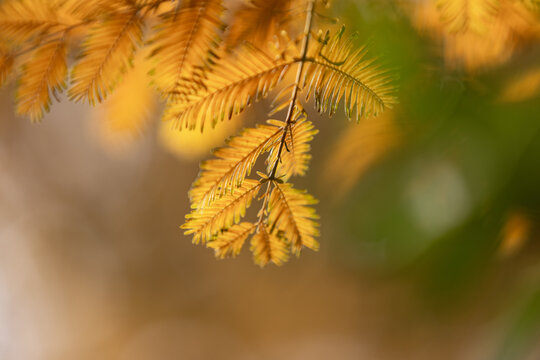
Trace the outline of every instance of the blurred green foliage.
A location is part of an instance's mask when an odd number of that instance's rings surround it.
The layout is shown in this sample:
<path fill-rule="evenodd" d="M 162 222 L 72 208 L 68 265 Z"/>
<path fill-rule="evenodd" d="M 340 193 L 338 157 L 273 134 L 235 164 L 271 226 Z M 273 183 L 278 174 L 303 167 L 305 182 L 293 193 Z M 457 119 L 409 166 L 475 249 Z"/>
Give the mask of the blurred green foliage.
<path fill-rule="evenodd" d="M 533 49 L 516 56 L 506 65 L 472 74 L 465 71 L 446 68 L 433 41 L 418 33 L 394 2 L 367 2 L 359 4 L 343 3 L 335 9 L 346 23 L 353 24 L 363 41 L 368 41 L 381 58 L 399 73 L 399 104 L 395 110 L 397 122 L 405 139 L 398 150 L 370 170 L 343 201 L 341 209 L 333 218 L 341 234 L 335 238 L 347 252 L 340 252 L 336 246 L 336 256 L 347 259 L 351 267 L 387 274 L 408 276 L 418 285 L 430 303 L 447 309 L 474 298 L 490 281 L 501 287 L 501 302 L 509 304 L 505 311 L 513 316 L 499 359 L 522 359 L 530 347 L 538 343 L 540 324 L 540 271 L 536 265 L 540 259 L 536 224 L 540 215 L 540 100 L 536 93 L 528 100 L 513 103 L 501 101 L 501 95 L 510 80 L 530 66 Z M 504 228 L 509 216 L 516 211 L 526 214 L 532 224 L 517 252 L 507 256 L 501 254 Z M 524 274 L 533 278 L 523 290 L 518 283 Z M 523 291 L 533 294 L 525 301 L 517 301 Z M 513 275 L 511 282 L 504 279 L 503 271 Z"/>

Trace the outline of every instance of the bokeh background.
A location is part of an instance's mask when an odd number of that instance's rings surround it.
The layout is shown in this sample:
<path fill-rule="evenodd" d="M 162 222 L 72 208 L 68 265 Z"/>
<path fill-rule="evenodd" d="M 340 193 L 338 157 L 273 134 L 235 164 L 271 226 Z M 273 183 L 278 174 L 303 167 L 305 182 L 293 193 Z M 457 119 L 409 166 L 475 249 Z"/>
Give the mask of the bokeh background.
<path fill-rule="evenodd" d="M 268 103 L 252 108 L 239 120 L 221 126 L 208 135 L 171 133 L 159 120 L 160 103 L 147 103 L 148 113 L 134 127 L 127 109 L 108 104 L 96 109 L 61 101 L 39 125 L 13 115 L 13 85 L 0 91 L 0 359 L 382 359 L 425 360 L 540 359 L 540 157 L 540 23 L 534 1 L 501 0 L 502 10 L 480 29 L 442 20 L 434 1 L 336 1 L 331 11 L 389 67 L 399 73 L 399 105 L 381 117 L 351 124 L 339 113 L 331 118 L 309 112 L 320 131 L 313 143 L 313 161 L 307 177 L 295 180 L 298 188 L 308 188 L 320 201 L 316 208 L 321 216 L 320 252 L 307 251 L 282 267 L 256 268 L 246 250 L 238 259 L 216 260 L 210 250 L 192 244 L 179 228 L 189 208 L 187 193 L 202 160 L 229 135 L 264 118 Z M 138 81 L 136 74 L 129 75 L 127 90 Z"/>

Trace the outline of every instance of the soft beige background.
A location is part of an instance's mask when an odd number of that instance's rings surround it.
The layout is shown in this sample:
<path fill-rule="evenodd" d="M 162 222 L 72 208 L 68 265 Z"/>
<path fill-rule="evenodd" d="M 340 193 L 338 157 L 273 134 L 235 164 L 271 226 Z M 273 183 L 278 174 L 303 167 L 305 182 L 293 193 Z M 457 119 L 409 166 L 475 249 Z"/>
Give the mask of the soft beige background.
<path fill-rule="evenodd" d="M 339 259 L 346 250 L 333 245 L 336 224 L 325 214 L 339 209 L 339 203 L 330 201 L 327 188 L 319 183 L 320 167 L 315 166 L 305 182 L 324 202 L 317 207 L 323 215 L 320 253 L 307 252 L 280 268 L 270 266 L 262 270 L 254 266 L 246 250 L 238 260 L 215 260 L 210 250 L 192 245 L 178 228 L 188 208 L 187 191 L 198 170 L 197 162 L 178 159 L 157 146 L 153 132 L 147 133 L 127 151 L 113 154 L 98 141 L 87 108 L 62 101 L 39 125 L 13 116 L 11 88 L 1 92 L 0 191 L 0 358 L 5 359 L 412 359 L 490 359 L 496 350 L 505 322 L 496 303 L 486 307 L 484 300 L 494 297 L 499 290 L 487 283 L 474 298 L 451 312 L 431 311 L 405 276 L 370 276 L 369 272 L 356 270 Z M 331 130 L 316 140 L 315 160 L 334 136 Z"/>

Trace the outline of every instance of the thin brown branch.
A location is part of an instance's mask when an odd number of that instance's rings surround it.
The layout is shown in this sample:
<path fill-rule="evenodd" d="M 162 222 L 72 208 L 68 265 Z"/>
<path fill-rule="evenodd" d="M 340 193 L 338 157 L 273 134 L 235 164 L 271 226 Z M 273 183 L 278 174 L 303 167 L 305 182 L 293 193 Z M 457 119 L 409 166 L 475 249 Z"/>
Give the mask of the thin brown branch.
<path fill-rule="evenodd" d="M 277 157 L 275 161 L 271 172 L 268 179 L 268 184 L 264 196 L 264 200 L 258 215 L 259 219 L 257 225 L 260 226 L 263 222 L 265 212 L 270 192 L 271 185 L 274 183 L 277 169 L 286 140 L 287 132 L 291 125 L 298 95 L 299 86 L 303 72 L 305 60 L 307 57 L 308 48 L 311 31 L 313 15 L 316 7 L 314 6 L 315 0 L 310 0 L 308 3 L 306 19 L 303 35 L 303 41 L 301 51 L 301 58 L 293 60 L 298 63 L 298 67 L 296 77 L 286 118 L 286 125 L 282 128 L 283 134 L 281 138 Z"/>
<path fill-rule="evenodd" d="M 315 0 L 310 0 L 308 3 L 306 19 L 303 36 L 301 51 L 301 56 L 299 62 L 298 68 L 290 102 L 287 113 L 286 120 L 286 124 L 283 129 L 283 133 L 278 151 L 278 154 L 269 177 L 272 181 L 275 177 L 283 149 L 286 139 L 287 131 L 291 124 L 293 118 L 294 108 L 295 108 L 300 84 L 304 67 L 306 61 L 311 31 L 313 16 L 315 9 Z"/>

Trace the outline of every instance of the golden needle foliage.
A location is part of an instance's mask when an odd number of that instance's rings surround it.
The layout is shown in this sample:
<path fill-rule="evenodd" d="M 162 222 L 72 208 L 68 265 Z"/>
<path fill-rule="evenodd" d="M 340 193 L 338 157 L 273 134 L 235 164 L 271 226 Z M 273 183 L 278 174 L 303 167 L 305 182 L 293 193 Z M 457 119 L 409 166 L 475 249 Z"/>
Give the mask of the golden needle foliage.
<path fill-rule="evenodd" d="M 452 68 L 462 68 L 472 72 L 501 64 L 509 59 L 514 51 L 524 44 L 540 35 L 540 29 L 538 25 L 538 12 L 529 0 L 422 0 L 411 2 L 409 10 L 412 15 L 414 24 L 420 29 L 439 41 L 443 56 L 448 66 Z"/>
<path fill-rule="evenodd" d="M 486 27 L 496 13 L 497 11 L 497 0 L 484 0 L 480 1 L 470 0 L 439 0 L 437 4 L 439 10 L 441 14 L 441 20 L 447 27 L 450 32 L 464 32 L 470 30 L 480 32 L 486 31 Z"/>
<path fill-rule="evenodd" d="M 66 55 L 66 46 L 63 38 L 56 39 L 41 47 L 35 52 L 30 60 L 23 65 L 23 74 L 20 79 L 20 84 L 17 91 L 17 112 L 20 114 L 26 114 L 33 120 L 39 120 L 43 115 L 44 110 L 48 111 L 51 103 L 51 94 L 55 96 L 64 89 L 67 72 Z"/>
<path fill-rule="evenodd" d="M 72 85 L 69 92 L 71 99 L 87 101 L 92 104 L 103 101 L 114 87 L 119 78 L 129 65 L 137 46 L 142 40 L 142 20 L 139 14 L 139 10 L 135 8 L 113 13 L 111 17 L 97 23 L 91 28 L 83 46 L 83 51 L 79 54 L 80 59 L 74 67 L 72 73 Z"/>
<path fill-rule="evenodd" d="M 304 246 L 313 250 L 317 250 L 319 246 L 314 237 L 318 236 L 317 224 L 314 220 L 318 218 L 313 208 L 308 206 L 318 203 L 313 197 L 305 192 L 293 188 L 291 184 L 282 184 L 278 182 L 275 185 L 270 196 L 268 210 L 269 214 L 268 218 L 268 222 L 272 229 L 277 229 L 277 234 L 286 239 L 291 244 L 293 253 L 299 254 L 301 250 Z"/>
<path fill-rule="evenodd" d="M 291 7 L 291 0 L 276 0 L 272 1 L 264 0 L 252 0 L 242 5 L 234 14 L 234 21 L 227 36 L 226 42 L 228 48 L 233 48 L 241 42 L 246 40 L 255 44 L 263 44 L 271 40 L 272 36 L 277 35 L 279 30 L 284 27 L 282 25 L 290 19 L 289 15 Z M 303 6 L 299 4 L 296 6 Z"/>
<path fill-rule="evenodd" d="M 309 143 L 318 132 L 312 123 L 303 118 L 299 118 L 289 127 L 289 131 L 285 136 L 285 144 L 287 151 L 281 154 L 281 159 L 282 165 L 278 167 L 276 176 L 286 182 L 290 177 L 299 175 L 302 176 L 306 174 L 311 156 L 309 153 L 311 148 Z M 269 156 L 268 167 L 268 171 L 272 171 L 270 167 L 278 160 L 278 148 L 274 147 Z"/>
<path fill-rule="evenodd" d="M 192 80 L 195 69 L 204 68 L 215 59 L 214 50 L 217 46 L 219 40 L 218 33 L 223 26 L 220 19 L 224 9 L 220 0 L 213 0 L 201 1 L 189 0 L 183 2 L 178 9 L 161 14 L 158 24 L 155 28 L 156 33 L 151 41 L 153 47 L 151 57 L 155 59 L 154 80 L 158 88 L 167 96 L 180 95 L 186 95 L 199 89 L 200 83 Z"/>
<path fill-rule="evenodd" d="M 250 249 L 253 253 L 255 263 L 261 267 L 271 262 L 277 265 L 281 265 L 289 259 L 289 253 L 288 244 L 280 237 L 278 235 L 271 232 L 266 225 L 261 223 L 257 226 L 256 233 L 251 240 Z"/>
<path fill-rule="evenodd" d="M 206 123 L 210 122 L 212 126 L 217 123 L 240 113 L 254 101 L 266 97 L 269 93 L 284 76 L 294 61 L 275 60 L 252 45 L 243 45 L 234 53 L 226 56 L 213 70 L 206 80 L 202 89 L 176 98 L 165 110 L 164 119 L 174 121 L 178 128 L 187 128 L 191 130 L 198 128 L 203 131 Z M 182 93 L 173 93 L 173 95 L 183 95 Z"/>
<path fill-rule="evenodd" d="M 24 1 L 4 1 L 0 9 L 0 29 L 2 29 L 2 36 L 14 43 L 21 43 L 36 37 L 43 37 L 65 29 L 67 25 L 61 22 L 59 18 L 58 6 L 55 6 L 54 2 L 45 0 L 31 1 L 28 0 Z"/>
<path fill-rule="evenodd" d="M 54 98 L 67 86 L 70 99 L 95 104 L 101 102 L 118 89 L 105 104 L 104 111 L 110 129 L 135 134 L 143 123 L 152 101 L 151 91 L 145 87 L 145 72 L 166 103 L 163 118 L 170 128 L 203 131 L 242 112 L 246 107 L 270 95 L 273 89 L 279 88 L 266 123 L 242 131 L 228 140 L 225 146 L 214 151 L 215 158 L 201 164 L 201 171 L 190 192 L 192 210 L 182 227 L 195 243 L 206 244 L 220 258 L 238 255 L 248 239 L 255 263 L 261 266 L 271 263 L 279 265 L 287 261 L 290 253 L 299 255 L 303 248 L 318 250 L 318 218 L 313 207 L 317 201 L 304 191 L 296 190 L 289 181 L 292 176 L 307 174 L 310 158 L 310 142 L 318 132 L 308 118 L 301 99 L 313 99 L 317 111 L 333 115 L 341 103 L 347 117 L 356 121 L 380 114 L 395 103 L 393 77 L 369 57 L 365 48 L 356 46 L 354 38 L 344 36 L 346 30 L 314 32 L 315 22 L 321 20 L 324 26 L 325 16 L 315 17 L 328 5 L 326 0 L 305 0 L 298 2 L 283 0 L 264 1 L 252 0 L 236 12 L 227 31 L 223 22 L 226 6 L 221 0 L 119 0 L 115 1 L 93 0 L 43 1 L 37 0 L 9 0 L 0 4 L 0 81 L 20 77 L 17 95 L 18 113 L 40 120 Z M 68 59 L 75 59 L 68 82 Z M 256 202 L 260 209 L 252 213 L 247 209 Z M 137 52 L 147 55 L 134 61 Z M 258 161 L 264 154 L 265 164 Z"/>

